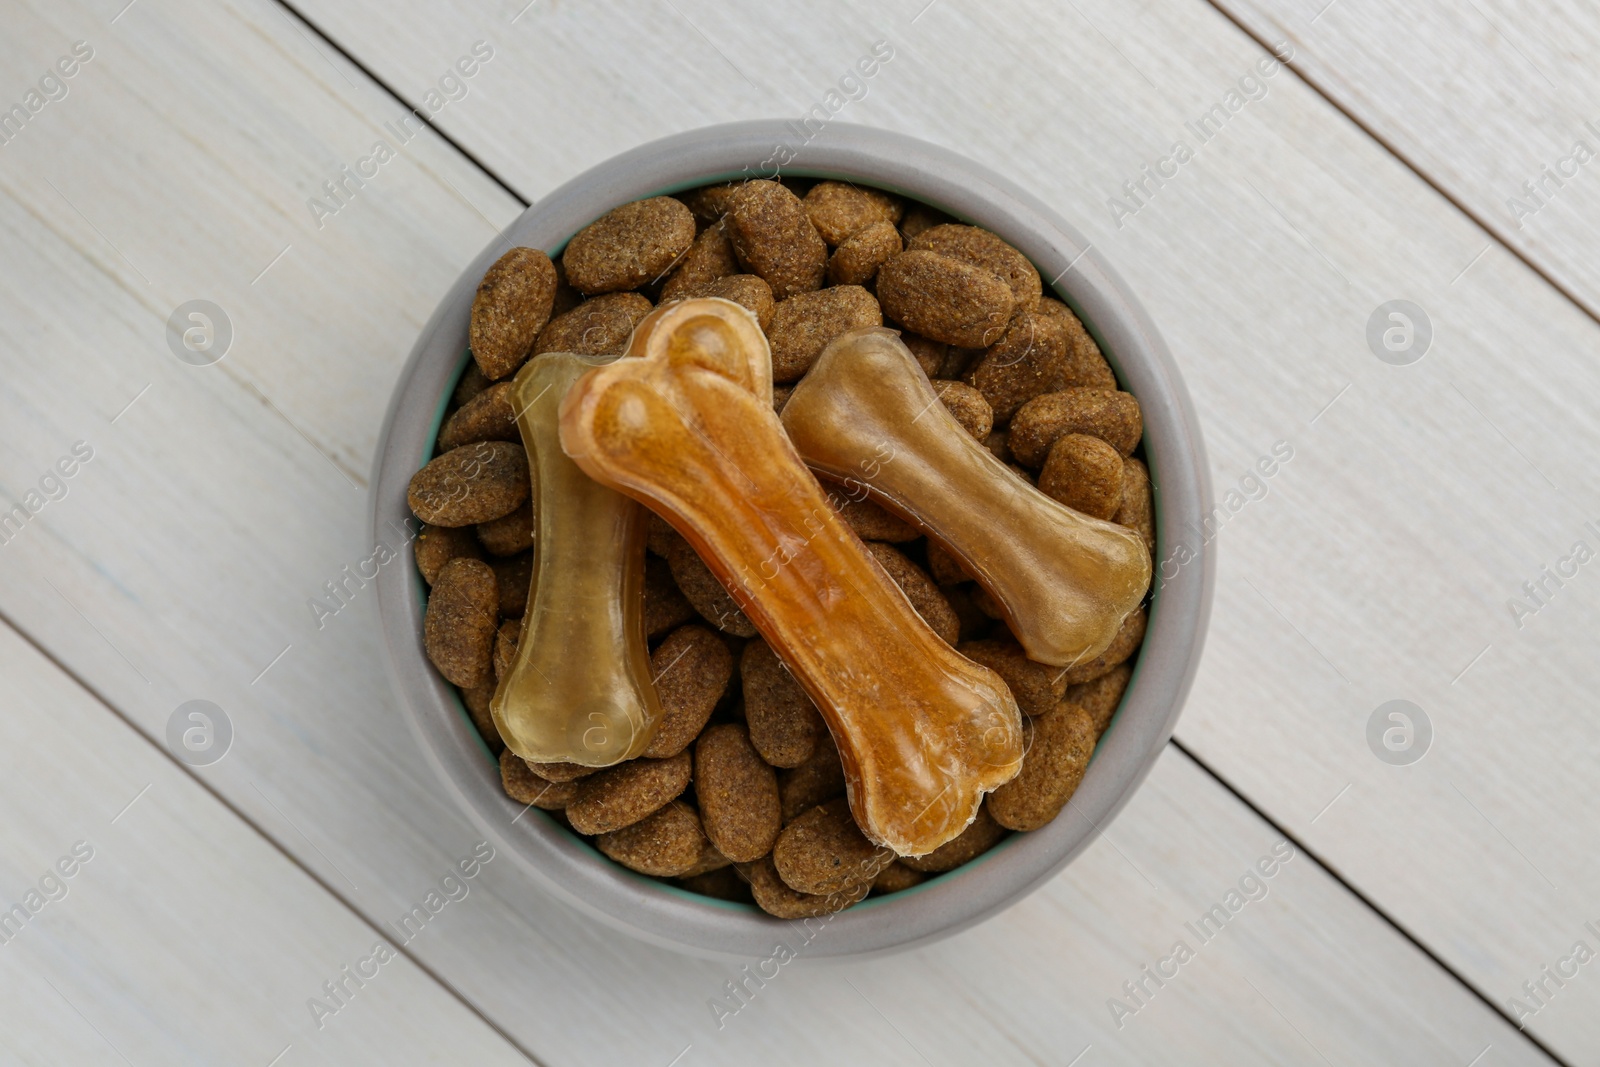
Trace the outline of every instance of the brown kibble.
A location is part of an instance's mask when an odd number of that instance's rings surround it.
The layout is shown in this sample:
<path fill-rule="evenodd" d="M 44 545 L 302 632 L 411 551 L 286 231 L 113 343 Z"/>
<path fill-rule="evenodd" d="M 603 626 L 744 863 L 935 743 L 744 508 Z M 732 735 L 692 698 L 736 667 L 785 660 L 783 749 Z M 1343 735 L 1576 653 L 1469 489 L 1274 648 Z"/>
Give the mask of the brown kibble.
<path fill-rule="evenodd" d="M 773 392 L 773 406 L 775 412 L 781 414 L 783 408 L 794 389 L 794 385 L 775 385 Z"/>
<path fill-rule="evenodd" d="M 970 436 L 981 442 L 985 441 L 991 431 L 995 417 L 989 403 L 978 390 L 960 382 L 934 378 L 931 383 L 937 396 Z"/>
<path fill-rule="evenodd" d="M 581 780 L 576 794 L 565 810 L 574 830 L 580 834 L 595 835 L 611 832 L 636 823 L 659 810 L 684 792 L 691 776 L 691 761 L 687 752 L 668 759 L 639 758 L 604 769 Z"/>
<path fill-rule="evenodd" d="M 921 234 L 935 227 L 952 222 L 951 216 L 931 206 L 918 202 L 912 202 L 907 209 L 901 225 L 901 229 L 907 241 L 913 240 Z"/>
<path fill-rule="evenodd" d="M 581 304 L 584 298 L 567 280 L 562 258 L 558 257 L 553 261 L 556 272 L 556 288 L 551 311 L 551 319 L 563 314 Z"/>
<path fill-rule="evenodd" d="M 687 545 L 681 535 L 659 515 L 652 511 L 646 511 L 647 551 L 667 560 L 679 545 Z"/>
<path fill-rule="evenodd" d="M 586 227 L 571 239 L 562 256 L 569 283 L 580 292 L 590 295 L 630 290 L 659 279 L 688 251 L 697 236 L 693 214 L 684 204 L 668 196 L 658 196 L 621 205 Z"/>
<path fill-rule="evenodd" d="M 919 366 L 930 379 L 938 378 L 949 356 L 950 346 L 946 343 L 934 341 L 913 333 L 902 333 L 901 340 L 911 352 Z"/>
<path fill-rule="evenodd" d="M 1114 715 L 1132 676 L 1133 670 L 1131 664 L 1124 662 L 1094 680 L 1070 686 L 1066 691 L 1064 699 L 1071 704 L 1084 708 L 1091 718 L 1096 738 L 1105 731 Z"/>
<path fill-rule="evenodd" d="M 476 531 L 478 540 L 489 553 L 496 556 L 509 556 L 531 549 L 534 544 L 534 520 L 531 497 L 528 501 L 507 515 L 478 525 Z"/>
<path fill-rule="evenodd" d="M 1064 303 L 1048 297 L 1041 299 L 1037 313 L 1042 317 L 1053 319 L 1061 328 L 1067 343 L 1066 355 L 1060 367 L 1060 376 L 1050 391 L 1079 387 L 1114 390 L 1118 388 L 1115 375 L 1098 346 L 1076 314 Z"/>
<path fill-rule="evenodd" d="M 1121 506 L 1123 494 L 1124 459 L 1114 448 L 1099 438 L 1077 433 L 1064 435 L 1052 445 L 1038 479 L 1039 490 L 1068 507 L 1097 519 L 1111 520 Z"/>
<path fill-rule="evenodd" d="M 678 884 L 686 890 L 716 899 L 745 903 L 753 900 L 749 884 L 741 874 L 730 865 L 703 873 L 681 876 Z"/>
<path fill-rule="evenodd" d="M 733 669 L 733 658 L 724 641 L 702 626 L 688 625 L 672 631 L 651 656 L 652 679 L 664 712 L 654 736 L 644 755 L 653 758 L 665 758 L 683 752 L 702 730 L 727 688 Z"/>
<path fill-rule="evenodd" d="M 828 915 L 848 907 L 864 898 L 871 889 L 872 881 L 867 881 L 842 891 L 825 895 L 804 894 L 790 888 L 779 876 L 770 857 L 763 857 L 759 861 L 742 866 L 741 873 L 748 879 L 756 904 L 769 914 L 781 919 L 801 919 Z"/>
<path fill-rule="evenodd" d="M 646 636 L 652 639 L 695 618 L 696 612 L 672 580 L 670 569 L 664 560 L 652 556 L 646 558 L 643 613 Z"/>
<path fill-rule="evenodd" d="M 1006 829 L 996 822 L 985 806 L 980 808 L 974 821 L 958 836 L 932 852 L 920 857 L 901 857 L 899 862 L 912 870 L 929 873 L 945 872 L 963 865 L 987 851 L 1006 836 Z"/>
<path fill-rule="evenodd" d="M 920 616 L 939 637 L 953 646 L 959 638 L 959 620 L 935 584 L 923 570 L 892 546 L 878 542 L 866 542 L 867 549 L 900 588 Z"/>
<path fill-rule="evenodd" d="M 1150 477 L 1146 465 L 1138 459 L 1129 458 L 1124 461 L 1122 485 L 1122 498 L 1111 521 L 1140 532 L 1153 558 L 1155 553 L 1155 525 Z"/>
<path fill-rule="evenodd" d="M 980 267 L 1004 279 L 1012 291 L 1015 310 L 1031 312 L 1038 306 L 1042 289 L 1038 272 L 1025 256 L 993 233 L 974 226 L 951 223 L 929 228 L 910 241 L 910 249 L 931 251 Z"/>
<path fill-rule="evenodd" d="M 732 194 L 730 210 L 725 223 L 737 255 L 750 271 L 760 276 L 770 284 L 775 299 L 781 301 L 797 294 L 818 289 L 822 284 L 827 258 L 827 246 L 812 224 L 803 204 L 794 193 L 773 181 L 757 180 L 744 183 Z"/>
<path fill-rule="evenodd" d="M 471 310 L 469 330 L 469 345 L 477 365 L 488 380 L 495 381 L 508 377 L 524 362 L 535 339 L 550 317 L 556 285 L 556 270 L 545 252 L 519 246 L 507 252 L 489 268 L 478 287 Z"/>
<path fill-rule="evenodd" d="M 743 183 L 737 182 L 730 182 L 716 185 L 706 186 L 676 194 L 676 198 L 687 206 L 698 222 L 708 225 L 712 225 L 720 221 L 731 208 L 733 195 Z"/>
<path fill-rule="evenodd" d="M 1051 317 L 1019 311 L 1011 319 L 1004 334 L 966 374 L 966 381 L 979 390 L 993 408 L 995 418 L 1002 421 L 1010 418 L 1028 399 L 1063 388 L 1061 371 L 1067 360 L 1068 339 L 1062 325 Z"/>
<path fill-rule="evenodd" d="M 1148 620 L 1146 608 L 1141 607 L 1127 616 L 1107 649 L 1094 659 L 1068 669 L 1064 675 L 1067 685 L 1076 685 L 1097 679 L 1128 659 L 1143 641 Z"/>
<path fill-rule="evenodd" d="M 942 587 L 956 585 L 970 580 L 970 576 L 966 574 L 955 554 L 930 537 L 926 548 L 930 574 L 936 584 Z"/>
<path fill-rule="evenodd" d="M 702 827 L 702 845 L 700 853 L 695 862 L 688 870 L 679 875 L 679 877 L 688 877 L 728 867 L 733 862 L 724 855 L 704 836 Z"/>
<path fill-rule="evenodd" d="M 1001 621 L 1005 620 L 1005 614 L 999 603 L 988 590 L 979 585 L 974 585 L 971 592 L 972 602 L 976 608 L 991 620 Z"/>
<path fill-rule="evenodd" d="M 960 584 L 943 587 L 942 591 L 960 621 L 960 632 L 962 640 L 974 640 L 987 635 L 993 627 L 993 620 L 976 606 L 973 593 L 979 588 L 971 584 Z"/>
<path fill-rule="evenodd" d="M 618 355 L 622 353 L 637 323 L 653 309 L 650 301 L 639 293 L 619 292 L 592 297 L 571 310 L 552 319 L 541 332 L 534 346 L 535 355 L 547 352 L 571 352 L 583 355 Z"/>
<path fill-rule="evenodd" d="M 573 782 L 589 776 L 597 772 L 597 768 L 563 762 L 542 762 L 528 761 L 529 768 L 541 777 L 552 782 L 562 783 Z"/>
<path fill-rule="evenodd" d="M 806 811 L 784 827 L 772 848 L 772 860 L 780 878 L 791 888 L 805 894 L 822 895 L 849 890 L 864 882 L 869 883 L 895 858 L 891 850 L 872 844 L 860 830 L 845 798 L 837 798 Z"/>
<path fill-rule="evenodd" d="M 700 294 L 695 291 L 719 278 L 738 273 L 739 267 L 730 242 L 723 227 L 719 224 L 709 226 L 698 235 L 678 266 L 661 289 L 661 303 Z"/>
<path fill-rule="evenodd" d="M 523 619 L 507 619 L 501 622 L 496 634 L 492 662 L 493 676 L 497 682 L 509 672 L 520 639 Z"/>
<path fill-rule="evenodd" d="M 532 577 L 533 552 L 527 551 L 514 556 L 489 561 L 494 573 L 499 594 L 500 615 L 505 618 L 521 618 L 525 613 Z"/>
<path fill-rule="evenodd" d="M 847 500 L 837 505 L 841 516 L 857 535 L 864 540 L 902 543 L 915 540 L 922 535 L 913 525 L 869 499 Z"/>
<path fill-rule="evenodd" d="M 757 631 L 725 588 L 688 542 L 669 528 L 672 538 L 663 545 L 673 579 L 685 597 L 700 615 L 720 630 L 738 637 L 753 637 Z"/>
<path fill-rule="evenodd" d="M 535 806 L 543 810 L 559 810 L 565 808 L 576 795 L 577 786 L 571 783 L 557 783 L 544 778 L 537 774 L 528 763 L 509 749 L 505 749 L 499 757 L 502 785 L 507 795 L 518 803 Z"/>
<path fill-rule="evenodd" d="M 1014 298 L 1006 280 L 986 269 L 930 251 L 906 251 L 890 258 L 878 271 L 876 287 L 884 312 L 907 328 L 935 340 L 962 347 L 987 346 L 1001 337 L 1013 311 Z"/>
<path fill-rule="evenodd" d="M 841 243 L 828 260 L 827 277 L 830 283 L 836 285 L 866 285 L 874 279 L 882 264 L 901 251 L 903 246 L 899 232 L 892 223 L 881 221 L 865 227 Z"/>
<path fill-rule="evenodd" d="M 527 456 L 520 444 L 501 441 L 480 441 L 445 453 L 433 459 L 413 476 L 408 487 L 408 502 L 414 513 L 425 522 L 436 526 L 461 527 L 490 521 L 510 513 L 529 499 L 531 488 Z"/>
<path fill-rule="evenodd" d="M 446 419 L 438 435 L 437 446 L 441 453 L 481 440 L 521 441 L 515 419 L 516 412 L 512 395 L 515 385 L 511 382 L 500 382 L 487 386 Z"/>
<path fill-rule="evenodd" d="M 828 342 L 848 331 L 882 324 L 882 313 L 876 299 L 861 286 L 847 285 L 811 292 L 799 293 L 777 304 L 767 331 L 772 357 L 773 378 L 775 382 L 790 382 L 802 377 Z"/>
<path fill-rule="evenodd" d="M 1065 674 L 1060 668 L 1038 663 L 1027 658 L 1020 644 L 1009 637 L 961 643 L 958 649 L 961 654 L 999 674 L 1013 694 L 1021 711 L 1031 716 L 1047 714 L 1056 708 L 1063 696 L 1067 683 Z"/>
<path fill-rule="evenodd" d="M 456 385 L 452 398 L 458 408 L 468 403 L 492 384 L 477 365 L 475 360 L 468 363 Z"/>
<path fill-rule="evenodd" d="M 945 360 L 935 377 L 951 380 L 962 380 L 968 371 L 981 360 L 986 350 L 982 348 L 967 348 L 949 345 Z"/>
<path fill-rule="evenodd" d="M 690 292 L 687 296 L 722 298 L 741 305 L 755 315 L 759 326 L 766 331 L 773 318 L 776 307 L 770 287 L 764 279 L 752 274 L 731 274 L 706 284 Z"/>
<path fill-rule="evenodd" d="M 482 555 L 481 548 L 470 527 L 441 527 L 423 524 L 414 542 L 414 552 L 419 571 L 429 585 L 433 583 L 440 569 L 452 559 L 460 557 L 480 559 Z"/>
<path fill-rule="evenodd" d="M 1011 463 L 1013 458 L 1009 448 L 1009 433 L 1005 430 L 992 430 L 985 440 L 985 446 L 1003 463 Z"/>
<path fill-rule="evenodd" d="M 747 862 L 768 854 L 783 825 L 776 774 L 751 745 L 745 726 L 727 722 L 706 729 L 696 742 L 694 756 L 694 780 L 703 823 L 709 840 L 725 855 L 735 862 Z"/>
<path fill-rule="evenodd" d="M 669 877 L 687 873 L 695 867 L 707 842 L 698 816 L 692 808 L 680 801 L 675 800 L 650 816 L 624 828 L 600 835 L 595 841 L 596 848 L 610 859 L 643 874 L 660 877 Z"/>
<path fill-rule="evenodd" d="M 1042 465 L 1055 442 L 1067 434 L 1078 433 L 1100 438 L 1124 456 L 1129 455 L 1137 445 L 1142 434 L 1142 418 L 1137 399 L 1125 392 L 1086 388 L 1072 388 L 1060 392 L 1045 394 L 1027 402 L 1018 410 L 1009 427 L 1009 446 L 1017 461 L 1025 467 L 1037 468 Z"/>
<path fill-rule="evenodd" d="M 492 676 L 479 686 L 459 690 L 462 702 L 467 709 L 475 728 L 492 754 L 497 757 L 506 747 L 494 724 L 490 710 L 490 703 L 497 687 Z"/>
<path fill-rule="evenodd" d="M 889 194 L 839 181 L 821 181 L 810 189 L 803 201 L 806 212 L 817 231 L 829 246 L 838 246 L 870 225 L 884 223 L 893 226 L 901 220 L 905 206 L 900 199 Z"/>
<path fill-rule="evenodd" d="M 874 880 L 872 887 L 873 893 L 886 894 L 898 892 L 911 888 L 926 880 L 926 875 L 907 866 L 898 861 L 892 862 L 881 871 Z"/>
<path fill-rule="evenodd" d="M 766 762 L 778 768 L 795 768 L 811 757 L 827 729 L 816 706 L 765 641 L 758 637 L 750 640 L 741 655 L 740 668 L 745 715 L 751 743 Z"/>
<path fill-rule="evenodd" d="M 1019 776 L 990 793 L 985 805 L 995 822 L 1009 830 L 1030 831 L 1046 825 L 1062 810 L 1081 781 L 1094 750 L 1096 737 L 1090 715 L 1081 708 L 1068 704 L 1048 715 L 1024 721 L 1030 740 Z"/>
<path fill-rule="evenodd" d="M 445 564 L 436 577 L 427 602 L 424 623 L 424 644 L 428 657 L 446 680 L 465 689 L 481 685 L 492 676 L 492 656 L 498 618 L 498 596 L 492 570 L 479 559 L 457 558 Z"/>
<path fill-rule="evenodd" d="M 845 792 L 845 779 L 837 748 L 830 734 L 825 732 L 819 737 L 814 752 L 801 764 L 778 775 L 782 817 L 786 824 L 804 811 Z"/>

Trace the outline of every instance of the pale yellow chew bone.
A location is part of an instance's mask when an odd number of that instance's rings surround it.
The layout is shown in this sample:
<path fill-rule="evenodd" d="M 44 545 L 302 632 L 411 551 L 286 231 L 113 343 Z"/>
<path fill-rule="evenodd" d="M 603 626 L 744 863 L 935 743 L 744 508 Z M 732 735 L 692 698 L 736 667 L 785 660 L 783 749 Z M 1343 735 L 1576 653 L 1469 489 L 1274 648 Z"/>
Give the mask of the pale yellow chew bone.
<path fill-rule="evenodd" d="M 872 328 L 846 333 L 830 343 L 795 389 L 783 409 L 782 423 L 799 454 L 816 471 L 861 487 L 948 548 L 996 600 L 1029 659 L 1064 668 L 1100 655 L 1113 640 L 1126 616 L 1138 607 L 1150 583 L 1151 561 L 1141 537 L 1132 530 L 1078 513 L 1039 492 L 971 437 L 942 405 L 912 355 L 892 330 Z"/>

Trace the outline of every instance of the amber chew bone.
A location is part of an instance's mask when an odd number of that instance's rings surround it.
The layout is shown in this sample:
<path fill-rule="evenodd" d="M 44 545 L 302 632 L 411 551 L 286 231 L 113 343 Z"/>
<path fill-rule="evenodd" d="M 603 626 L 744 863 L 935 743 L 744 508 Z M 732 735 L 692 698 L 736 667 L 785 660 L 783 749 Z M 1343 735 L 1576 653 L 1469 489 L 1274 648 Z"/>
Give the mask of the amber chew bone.
<path fill-rule="evenodd" d="M 838 744 L 852 810 L 867 836 L 903 855 L 924 855 L 955 837 L 974 819 L 983 795 L 1014 777 L 1021 765 L 1022 735 L 1018 708 L 998 675 L 958 654 L 929 628 L 847 525 L 787 440 L 769 402 L 744 385 L 743 331 L 719 301 L 700 301 L 662 336 L 634 340 L 649 357 L 622 360 L 591 372 L 570 391 L 562 405 L 561 445 L 589 475 L 649 504 L 690 541 L 817 704 Z M 757 358 L 769 359 L 764 340 L 756 333 Z"/>
<path fill-rule="evenodd" d="M 489 709 L 506 746 L 526 760 L 604 767 L 638 756 L 648 746 L 663 713 L 651 676 L 642 614 L 646 515 L 637 502 L 589 479 L 560 449 L 558 419 L 560 401 L 574 381 L 611 358 L 548 352 L 535 357 L 516 375 L 514 393 L 519 427 L 532 470 L 535 498 L 535 556 L 523 631 L 512 666 L 497 688 Z"/>
<path fill-rule="evenodd" d="M 1137 532 L 1078 513 L 1037 491 L 969 435 L 943 407 L 911 353 L 892 330 L 872 328 L 846 333 L 830 343 L 795 389 L 783 410 L 782 423 L 799 454 L 818 472 L 862 487 L 951 550 L 967 572 L 994 596 L 1029 659 L 1063 668 L 1094 657 L 1109 646 L 1124 620 L 1140 603 L 1152 577 L 1149 554 Z"/>

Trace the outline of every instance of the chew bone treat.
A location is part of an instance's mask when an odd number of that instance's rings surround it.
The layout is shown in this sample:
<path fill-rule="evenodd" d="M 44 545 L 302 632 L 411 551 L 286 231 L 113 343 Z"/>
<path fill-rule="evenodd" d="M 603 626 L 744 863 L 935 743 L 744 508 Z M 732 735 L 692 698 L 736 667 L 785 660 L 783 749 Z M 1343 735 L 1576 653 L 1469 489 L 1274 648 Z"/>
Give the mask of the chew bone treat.
<path fill-rule="evenodd" d="M 589 479 L 560 450 L 557 422 L 558 405 L 573 381 L 608 359 L 548 352 L 532 359 L 516 377 L 519 425 L 528 449 L 538 498 L 536 548 L 523 634 L 510 670 L 490 703 L 495 724 L 512 752 L 531 761 L 564 761 L 589 766 L 607 766 L 638 755 L 648 746 L 663 713 L 652 681 L 643 620 L 645 513 L 636 502 Z"/>
<path fill-rule="evenodd" d="M 1061 668 L 1095 657 L 1110 645 L 1123 621 L 1139 604 L 1150 582 L 1151 560 L 1142 538 L 1134 531 L 1080 514 L 1040 493 L 971 437 L 944 407 L 910 352 L 894 332 L 879 328 L 844 333 L 826 348 L 793 393 L 780 418 L 795 448 L 817 471 L 865 488 L 950 550 L 994 598 L 1030 659 Z"/>
<path fill-rule="evenodd" d="M 1016 775 L 1023 755 L 1018 707 L 998 675 L 960 656 L 931 630 L 840 516 L 786 438 L 771 405 L 769 351 L 747 312 L 725 301 L 694 300 L 675 305 L 647 324 L 651 334 L 635 338 L 629 349 L 646 354 L 592 370 L 568 392 L 561 409 L 561 446 L 591 477 L 646 502 L 682 533 L 735 596 L 744 612 L 811 695 L 839 745 L 852 810 L 868 838 L 903 855 L 925 855 L 956 836 L 973 820 L 984 795 Z M 751 388 L 751 378 L 769 383 L 765 390 Z"/>

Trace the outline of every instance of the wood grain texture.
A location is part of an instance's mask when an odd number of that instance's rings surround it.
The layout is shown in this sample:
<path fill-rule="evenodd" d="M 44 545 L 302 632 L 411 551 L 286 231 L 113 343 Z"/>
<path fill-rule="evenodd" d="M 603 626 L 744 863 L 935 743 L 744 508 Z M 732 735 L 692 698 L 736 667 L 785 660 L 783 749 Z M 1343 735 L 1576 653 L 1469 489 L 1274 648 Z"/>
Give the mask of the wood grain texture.
<path fill-rule="evenodd" d="M 637 43 L 667 17 L 537 4 L 508 26 L 519 5 L 488 13 L 413 5 L 404 19 L 323 3 L 309 10 L 398 87 L 419 86 L 444 57 L 440 26 L 477 26 L 511 61 L 485 74 L 479 103 L 440 116 L 443 127 L 529 197 L 637 139 L 717 120 L 803 113 L 875 38 L 895 41 L 898 56 L 839 118 L 894 127 L 987 159 L 1075 219 L 1133 282 L 1178 354 L 1203 418 L 1220 502 L 1238 505 L 1221 525 L 1222 582 L 1205 664 L 1179 735 L 1259 804 L 1330 857 L 1361 888 L 1508 1011 L 1508 998 L 1584 936 L 1600 868 L 1581 831 L 1600 817 L 1600 793 L 1588 772 L 1600 748 L 1588 702 L 1596 677 L 1589 641 L 1600 605 L 1585 574 L 1519 628 L 1506 603 L 1585 538 L 1600 486 L 1586 457 L 1599 444 L 1593 412 L 1600 333 L 1591 320 L 1515 259 L 1491 248 L 1486 235 L 1320 97 L 1284 73 L 1259 77 L 1262 50 L 1208 5 L 1166 0 L 1132 11 L 1104 2 L 1057 9 L 1009 3 L 976 14 L 948 4 L 876 10 L 782 6 L 754 15 L 712 3 L 676 4 L 657 38 L 674 46 L 692 31 L 693 63 Z M 1433 752 L 1413 767 L 1385 766 L 1366 746 L 1366 721 L 1380 703 L 1401 696 L 1424 706 L 1438 730 Z M 1379 362 L 1364 337 L 1371 313 L 1397 297 L 1421 303 L 1435 327 L 1431 352 L 1409 368 Z M 1600 1050 L 1600 982 L 1576 982 L 1527 1022 L 1579 1060 Z M 1171 178 L 1131 200 L 1125 190 L 1181 140 L 1194 154 Z M 1295 451 L 1257 494 L 1244 479 L 1279 440 Z M 1240 94 L 1221 131 L 1202 140 L 1189 127 L 1233 92 Z M 1458 122 L 1501 122 L 1502 104 L 1475 95 Z M 627 95 L 638 84 L 655 92 L 642 104 Z"/>
<path fill-rule="evenodd" d="M 0 629 L 0 807 L 0 908 L 7 909 L 0 932 L 0 974 L 7 990 L 0 1058 L 17 1063 L 248 1063 L 343 1064 L 366 1062 L 519 1064 L 528 1061 L 466 1007 L 404 956 L 363 968 L 376 974 L 359 985 L 342 974 L 386 940 L 339 902 L 7 626 Z M 342 1002 L 329 1000 L 322 983 L 346 981 Z M 307 1004 L 315 996 L 332 1008 L 315 1014 Z"/>
<path fill-rule="evenodd" d="M 303 201 L 403 111 L 278 8 L 142 2 L 120 16 L 75 4 L 26 9 L 2 48 L 7 69 L 33 70 L 75 39 L 105 40 L 66 100 L 51 104 L 0 157 L 0 337 L 0 492 L 16 500 L 78 439 L 96 455 L 0 553 L 0 608 L 154 738 L 181 701 L 202 696 L 227 708 L 237 729 L 234 752 L 201 774 L 248 817 L 379 923 L 405 913 L 477 839 L 441 796 L 387 695 L 370 599 L 360 593 L 319 631 L 305 601 L 366 553 L 361 481 L 392 376 L 438 293 L 517 205 L 429 134 L 418 138 L 318 231 Z M 624 941 L 541 895 L 509 865 L 487 867 L 471 899 L 419 935 L 410 948 L 507 1031 L 553 1063 L 666 1062 L 691 1043 L 699 1060 L 1065 1062 L 1087 1043 L 1110 1061 L 1304 1059 L 1296 1027 L 1329 1057 L 1360 1061 L 1468 1060 L 1487 1044 L 1520 1063 L 1530 1047 L 1307 862 L 1295 867 L 1194 965 L 1208 980 L 1173 986 L 1117 1032 L 1104 1002 L 1248 868 L 1272 836 L 1216 785 L 1170 753 L 1133 806 L 1067 874 L 999 920 L 912 956 L 795 974 L 718 1031 L 705 1004 L 736 971 Z M 803 112 L 880 36 L 897 41 L 898 55 L 845 117 L 895 125 L 992 159 L 1085 222 L 1132 164 L 1128 115 L 1162 128 L 1184 115 L 1074 15 L 1007 6 L 977 18 L 947 6 L 869 16 L 837 4 L 805 16 L 788 7 L 746 21 L 693 5 L 674 11 L 536 6 L 511 26 L 514 12 L 354 10 L 339 39 L 403 90 L 420 91 L 477 39 L 493 40 L 498 53 L 440 121 L 531 194 L 636 141 L 712 120 Z M 1340 387 L 1367 308 L 1330 294 L 1318 259 L 1260 211 L 1220 211 L 1239 191 L 1215 172 L 1168 190 L 1183 212 L 1140 235 L 1097 229 L 1179 349 L 1210 425 L 1218 470 L 1231 474 Z M 1289 697 L 1279 706 L 1210 665 L 1193 735 L 1276 810 L 1299 812 L 1357 757 L 1308 699 L 1339 700 L 1296 650 L 1268 671 Z M 1208 9 L 1178 6 L 1160 31 L 1175 95 L 1256 60 L 1255 52 Z M 1587 333 L 1543 308 L 1563 304 L 1516 272 L 1451 311 L 1547 345 Z M 240 326 L 236 350 L 213 368 L 186 367 L 166 352 L 161 328 L 174 305 L 196 295 L 218 300 Z M 1285 93 L 1294 109 L 1276 119 L 1303 146 L 1308 126 L 1350 155 L 1346 207 L 1367 181 L 1399 182 L 1310 97 Z M 1390 521 L 1416 517 L 1326 457 L 1301 492 L 1334 492 Z M 1246 652 L 1283 628 L 1234 608 L 1220 616 L 1212 647 Z M 1308 449 L 1224 535 L 1268 527 Z M 278 217 L 291 252 L 252 283 L 265 261 L 239 235 Z M 1325 579 L 1304 600 L 1336 623 L 1350 585 Z M 1468 906 L 1446 885 L 1436 933 L 1453 946 Z M 1456 239 L 1447 229 L 1406 253 L 1410 269 L 1432 268 Z M 1356 823 L 1316 844 L 1373 852 L 1372 825 Z M 1513 470 L 1493 440 L 1458 462 Z M 1425 442 L 1471 438 L 1451 409 Z M 1516 929 L 1485 953 L 1489 965 L 1526 947 Z M 1431 193 L 1399 184 L 1411 210 L 1440 213 Z M 1274 171 L 1299 157 L 1287 147 L 1257 183 L 1281 196 Z M 1427 856 L 1411 858 L 1423 891 L 1441 889 Z M 1358 263 L 1373 250 L 1355 230 L 1339 252 Z M 1453 660 L 1459 632 L 1422 648 Z M 1076 42 L 1073 68 L 1055 62 L 1063 42 Z M 909 1051 L 900 1032 L 935 1035 Z"/>

